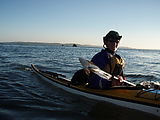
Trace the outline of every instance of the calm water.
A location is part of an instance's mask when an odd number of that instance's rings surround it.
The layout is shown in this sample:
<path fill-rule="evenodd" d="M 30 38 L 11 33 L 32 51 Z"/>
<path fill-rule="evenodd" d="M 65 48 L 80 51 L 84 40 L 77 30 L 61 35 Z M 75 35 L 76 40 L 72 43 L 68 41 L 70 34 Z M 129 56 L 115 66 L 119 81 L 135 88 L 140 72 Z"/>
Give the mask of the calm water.
<path fill-rule="evenodd" d="M 74 72 L 79 69 L 82 68 L 78 60 L 78 57 L 82 57 L 90 60 L 95 53 L 99 52 L 102 48 L 90 47 L 75 47 L 55 45 L 39 44 L 29 44 L 7 43 L 0 43 L 0 102 L 0 119 L 7 120 L 52 120 L 56 119 L 61 120 L 86 120 L 93 119 L 94 114 L 98 115 L 101 111 L 95 111 L 96 107 L 97 101 L 90 100 L 79 96 L 68 93 L 60 89 L 55 87 L 44 81 L 40 78 L 31 70 L 30 66 L 32 63 L 45 70 L 53 71 L 58 73 L 65 74 L 67 78 L 71 78 Z M 160 50 L 146 50 L 124 49 L 119 49 L 118 53 L 123 57 L 126 63 L 125 72 L 127 79 L 135 83 L 139 83 L 141 81 L 160 81 Z M 96 118 L 99 119 L 102 117 Z"/>

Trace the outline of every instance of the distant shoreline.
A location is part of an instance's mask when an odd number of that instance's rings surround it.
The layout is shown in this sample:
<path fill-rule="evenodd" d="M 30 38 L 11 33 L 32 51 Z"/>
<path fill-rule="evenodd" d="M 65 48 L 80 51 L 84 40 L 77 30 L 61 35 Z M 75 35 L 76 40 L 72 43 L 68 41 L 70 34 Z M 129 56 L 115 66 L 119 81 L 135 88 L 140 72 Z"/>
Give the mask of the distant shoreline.
<path fill-rule="evenodd" d="M 61 43 L 50 43 L 36 42 L 0 42 L 0 44 L 12 44 L 25 45 L 53 45 L 66 46 L 70 46 L 77 45 L 77 47 L 81 46 L 88 47 L 100 47 L 102 46 L 90 45 L 85 45 L 73 43 L 63 43 L 65 44 Z"/>
<path fill-rule="evenodd" d="M 100 48 L 103 46 L 97 46 L 99 45 L 95 46 L 97 45 L 85 45 L 73 43 L 63 43 L 65 44 L 61 43 L 51 43 L 37 42 L 0 42 L 0 44 L 14 44 L 18 45 L 16 44 L 21 45 L 53 45 L 64 46 L 73 47 L 74 44 L 78 46 L 76 47 L 96 47 Z M 141 50 L 160 50 L 158 49 L 144 49 L 134 48 L 121 46 L 118 48 L 122 49 L 126 49 Z"/>

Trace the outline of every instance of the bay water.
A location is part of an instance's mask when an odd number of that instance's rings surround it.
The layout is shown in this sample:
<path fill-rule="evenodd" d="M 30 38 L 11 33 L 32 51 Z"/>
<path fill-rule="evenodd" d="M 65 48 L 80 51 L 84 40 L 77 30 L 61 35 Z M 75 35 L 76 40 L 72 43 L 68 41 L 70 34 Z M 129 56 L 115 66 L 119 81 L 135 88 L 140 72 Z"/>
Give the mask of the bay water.
<path fill-rule="evenodd" d="M 78 120 L 103 119 L 102 115 L 103 116 L 107 116 L 103 107 L 106 106 L 105 105 L 93 100 L 88 99 L 80 96 L 71 94 L 51 85 L 36 75 L 32 70 L 30 66 L 31 64 L 35 64 L 41 69 L 66 75 L 67 78 L 70 79 L 76 71 L 82 68 L 82 67 L 78 59 L 80 56 L 89 60 L 98 52 L 103 48 L 99 47 L 83 46 L 73 47 L 69 45 L 33 43 L 0 43 L 0 119 L 5 120 L 58 120 Z M 135 83 L 139 83 L 143 81 L 160 81 L 160 50 L 152 50 L 132 49 L 128 49 L 120 48 L 117 52 L 120 56 L 124 58 L 125 62 L 125 68 L 124 72 L 126 76 L 128 81 Z M 101 108 L 98 107 L 101 106 Z"/>

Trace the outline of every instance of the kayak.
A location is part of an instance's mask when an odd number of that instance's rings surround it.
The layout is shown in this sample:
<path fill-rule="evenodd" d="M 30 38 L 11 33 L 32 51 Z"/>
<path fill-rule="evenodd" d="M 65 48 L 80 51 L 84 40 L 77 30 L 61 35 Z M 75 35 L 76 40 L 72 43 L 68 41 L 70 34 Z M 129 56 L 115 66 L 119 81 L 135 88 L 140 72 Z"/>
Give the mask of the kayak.
<path fill-rule="evenodd" d="M 35 73 L 51 84 L 64 90 L 71 93 L 76 94 L 87 97 L 88 98 L 100 101 L 103 101 L 124 107 L 141 111 L 145 112 L 158 116 L 160 116 L 160 90 L 145 90 L 141 88 L 134 86 L 135 87 L 125 86 L 127 87 L 121 86 L 116 86 L 106 90 L 96 89 L 87 88 L 85 85 L 75 85 L 71 84 L 71 80 L 70 79 L 66 79 L 64 75 L 52 72 L 46 71 L 44 71 L 36 67 L 35 65 L 31 64 L 31 67 Z"/>

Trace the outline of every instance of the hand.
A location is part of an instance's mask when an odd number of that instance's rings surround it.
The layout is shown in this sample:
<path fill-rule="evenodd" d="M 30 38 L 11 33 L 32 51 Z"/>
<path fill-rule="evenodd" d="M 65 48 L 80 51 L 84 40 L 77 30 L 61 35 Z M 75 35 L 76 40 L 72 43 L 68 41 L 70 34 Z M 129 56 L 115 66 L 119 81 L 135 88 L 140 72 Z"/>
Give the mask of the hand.
<path fill-rule="evenodd" d="M 120 81 L 122 83 L 124 79 L 123 78 L 122 76 L 118 76 L 119 83 Z"/>
<path fill-rule="evenodd" d="M 84 72 L 87 73 L 85 74 L 89 76 L 91 72 L 88 68 L 84 68 Z"/>
<path fill-rule="evenodd" d="M 112 82 L 112 86 L 121 86 L 123 83 L 123 77 L 121 76 L 117 76 L 118 79 L 114 79 L 113 77 Z"/>

